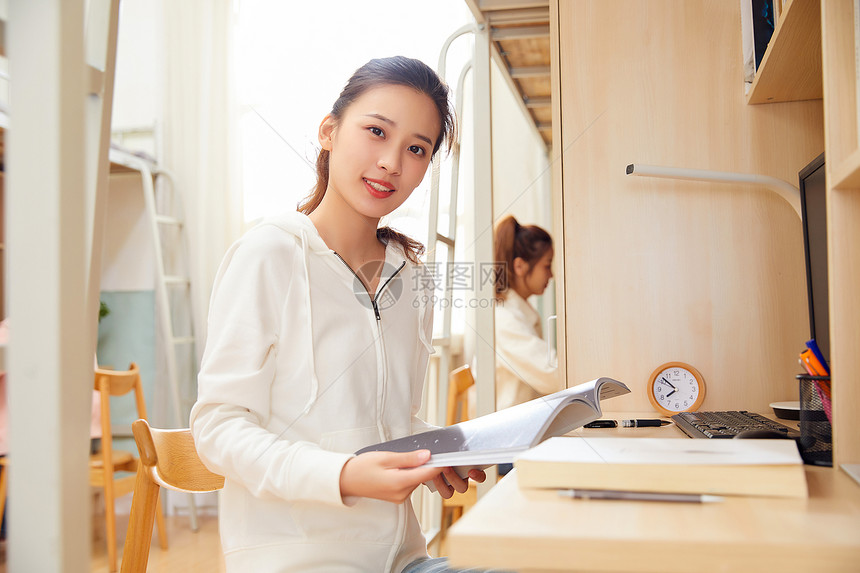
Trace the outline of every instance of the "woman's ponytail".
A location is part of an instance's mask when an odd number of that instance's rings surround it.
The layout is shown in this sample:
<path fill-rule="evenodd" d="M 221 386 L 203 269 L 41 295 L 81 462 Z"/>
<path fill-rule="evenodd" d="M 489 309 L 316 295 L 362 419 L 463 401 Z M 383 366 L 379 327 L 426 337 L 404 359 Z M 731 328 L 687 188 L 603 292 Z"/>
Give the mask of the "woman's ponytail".
<path fill-rule="evenodd" d="M 309 216 L 321 203 L 325 194 L 328 185 L 329 173 L 329 164 L 330 152 L 325 149 L 320 149 L 316 162 L 317 180 L 316 184 L 311 194 L 303 200 L 305 201 L 299 204 L 297 210 Z"/>
<path fill-rule="evenodd" d="M 521 258 L 531 268 L 553 245 L 551 236 L 543 228 L 533 225 L 520 225 L 512 215 L 507 215 L 496 224 L 494 239 L 495 262 L 498 266 L 495 275 L 495 290 L 496 298 L 503 299 L 507 290 L 513 285 L 515 276 L 514 269 L 514 262 L 516 258 Z"/>
<path fill-rule="evenodd" d="M 520 225 L 513 216 L 509 215 L 505 217 L 496 225 L 495 234 L 494 256 L 498 267 L 495 274 L 495 294 L 497 298 L 502 298 L 505 292 L 512 281 L 513 273 L 514 249 L 517 229 Z"/>

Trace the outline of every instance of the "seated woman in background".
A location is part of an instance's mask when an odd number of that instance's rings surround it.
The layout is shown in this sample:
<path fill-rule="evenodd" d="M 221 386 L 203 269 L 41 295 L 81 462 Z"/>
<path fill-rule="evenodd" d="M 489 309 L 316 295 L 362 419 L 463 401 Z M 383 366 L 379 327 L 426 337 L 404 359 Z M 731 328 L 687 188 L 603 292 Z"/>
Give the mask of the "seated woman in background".
<path fill-rule="evenodd" d="M 543 294 L 553 274 L 551 268 L 554 251 L 551 236 L 542 228 L 532 225 L 520 225 L 514 217 L 509 215 L 502 219 L 495 227 L 495 261 L 501 267 L 496 279 L 495 343 L 496 347 L 496 408 L 500 410 L 562 389 L 554 360 L 548 360 L 546 341 L 542 338 L 541 316 L 528 301 L 529 296 Z"/>

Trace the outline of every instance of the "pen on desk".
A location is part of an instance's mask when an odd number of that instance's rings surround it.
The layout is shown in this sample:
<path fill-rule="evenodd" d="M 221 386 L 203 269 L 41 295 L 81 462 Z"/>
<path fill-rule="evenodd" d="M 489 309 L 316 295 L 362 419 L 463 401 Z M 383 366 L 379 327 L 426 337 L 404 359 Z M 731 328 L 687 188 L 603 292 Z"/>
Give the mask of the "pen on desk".
<path fill-rule="evenodd" d="M 722 501 L 723 497 L 713 495 L 676 493 L 642 492 L 607 490 L 569 489 L 559 491 L 559 496 L 583 499 L 618 500 L 637 501 L 652 501 L 706 503 Z"/>
<path fill-rule="evenodd" d="M 658 427 L 668 425 L 672 423 L 666 420 L 654 419 L 632 419 L 628 420 L 622 420 L 622 427 Z"/>

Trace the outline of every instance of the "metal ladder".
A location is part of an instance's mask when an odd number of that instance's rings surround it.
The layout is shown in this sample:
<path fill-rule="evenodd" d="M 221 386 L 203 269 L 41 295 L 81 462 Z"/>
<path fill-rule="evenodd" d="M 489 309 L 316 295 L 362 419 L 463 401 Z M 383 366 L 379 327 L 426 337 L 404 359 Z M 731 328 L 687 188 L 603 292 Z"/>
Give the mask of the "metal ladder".
<path fill-rule="evenodd" d="M 155 264 L 155 281 L 158 340 L 166 368 L 172 414 L 176 427 L 187 427 L 190 409 L 196 399 L 197 366 L 190 278 L 188 274 L 188 252 L 180 199 L 173 186 L 173 181 L 168 172 L 157 167 L 153 159 L 112 146 L 110 150 L 111 162 L 140 173 L 145 207 L 151 233 Z M 191 527 L 194 532 L 199 529 L 194 494 L 188 494 Z"/>

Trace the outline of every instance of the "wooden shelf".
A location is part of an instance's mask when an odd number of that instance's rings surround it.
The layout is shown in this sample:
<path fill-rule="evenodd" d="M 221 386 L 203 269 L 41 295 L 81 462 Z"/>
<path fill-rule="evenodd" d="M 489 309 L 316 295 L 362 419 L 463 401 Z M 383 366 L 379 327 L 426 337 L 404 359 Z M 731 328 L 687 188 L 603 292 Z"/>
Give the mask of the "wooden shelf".
<path fill-rule="evenodd" d="M 826 96 L 824 108 L 827 161 L 829 162 L 828 175 L 833 189 L 845 189 L 860 188 L 860 146 L 858 142 L 858 94 L 857 87 L 858 77 L 855 59 L 856 43 L 854 33 L 853 0 L 825 0 L 822 13 L 824 18 L 822 39 L 824 60 L 823 78 Z"/>
<path fill-rule="evenodd" d="M 852 189 L 860 189 L 860 147 L 844 160 L 833 168 L 832 174 L 833 180 L 832 188 L 841 190 Z"/>
<path fill-rule="evenodd" d="M 747 104 L 757 104 L 819 99 L 823 98 L 822 79 L 821 19 L 820 0 L 793 0 L 786 3 L 768 47 L 756 73 L 751 89 L 747 97 Z"/>

